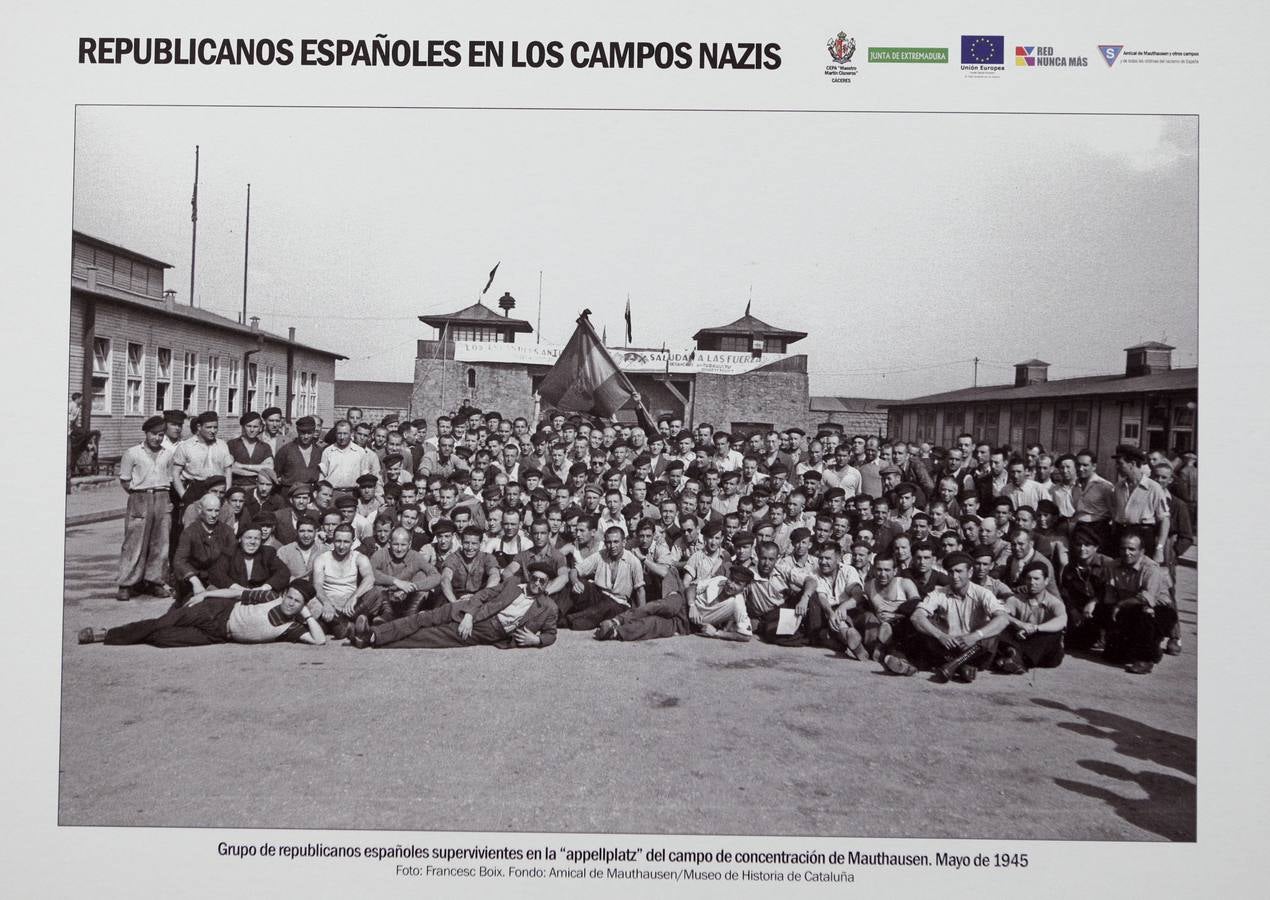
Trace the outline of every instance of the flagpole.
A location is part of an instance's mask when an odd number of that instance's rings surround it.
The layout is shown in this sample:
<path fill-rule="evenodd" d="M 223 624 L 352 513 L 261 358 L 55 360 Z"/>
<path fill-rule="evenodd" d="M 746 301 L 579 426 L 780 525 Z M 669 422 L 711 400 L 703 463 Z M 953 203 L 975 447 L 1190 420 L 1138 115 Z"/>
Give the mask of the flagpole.
<path fill-rule="evenodd" d="M 197 224 L 197 197 L 199 162 L 199 146 L 196 144 L 194 183 L 191 204 L 192 209 L 191 213 L 192 229 L 191 258 L 189 304 L 194 306 L 194 295 L 196 252 Z"/>
<path fill-rule="evenodd" d="M 538 298 L 537 320 L 535 344 L 540 343 L 541 333 L 542 292 L 542 271 L 540 268 L 539 273 Z"/>
<path fill-rule="evenodd" d="M 247 325 L 248 270 L 250 225 L 250 208 L 251 186 L 249 182 L 247 188 L 245 229 L 242 306 L 242 324 Z"/>

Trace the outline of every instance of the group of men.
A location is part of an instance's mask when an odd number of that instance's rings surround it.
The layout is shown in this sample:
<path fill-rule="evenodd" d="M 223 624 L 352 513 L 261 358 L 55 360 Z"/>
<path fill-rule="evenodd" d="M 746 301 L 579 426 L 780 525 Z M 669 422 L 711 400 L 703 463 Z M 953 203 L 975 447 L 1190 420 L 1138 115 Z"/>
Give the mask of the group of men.
<path fill-rule="evenodd" d="M 120 477 L 129 496 L 118 597 L 141 591 L 175 598 L 166 615 L 109 630 L 85 628 L 79 640 L 178 646 L 236 641 L 347 639 L 360 648 L 546 647 L 560 628 L 592 631 L 596 639 L 632 641 L 692 634 L 728 640 L 826 646 L 901 676 L 930 668 L 939 679 L 970 681 L 984 668 L 1010 674 L 1060 664 L 1068 648 L 1102 655 L 1133 673 L 1148 674 L 1165 653 L 1181 653 L 1174 586 L 1177 560 L 1193 542 L 1198 466 L 1193 452 L 1173 458 L 1122 444 L 1114 454 L 1115 480 L 1103 479 L 1091 451 L 1055 457 L 1040 446 L 994 447 L 966 433 L 950 448 L 791 428 L 736 437 L 702 422 L 689 430 L 669 416 L 646 428 L 555 412 L 536 423 L 466 407 L 434 421 L 387 418 L 373 426 L 355 408 L 324 434 L 319 419 L 304 416 L 288 429 L 278 408 L 241 416 L 239 437 L 223 442 L 216 413 L 197 415 L 186 438 L 180 413 L 152 417 L 121 462 Z"/>

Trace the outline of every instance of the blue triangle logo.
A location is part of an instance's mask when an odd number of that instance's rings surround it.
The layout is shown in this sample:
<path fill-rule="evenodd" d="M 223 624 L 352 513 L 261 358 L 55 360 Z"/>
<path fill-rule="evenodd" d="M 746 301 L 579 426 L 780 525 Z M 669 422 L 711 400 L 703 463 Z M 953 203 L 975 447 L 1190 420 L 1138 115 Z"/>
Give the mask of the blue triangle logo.
<path fill-rule="evenodd" d="M 1123 49 L 1124 45 L 1099 45 L 1099 49 L 1100 55 L 1104 60 L 1109 68 L 1113 66 L 1118 59 Z"/>

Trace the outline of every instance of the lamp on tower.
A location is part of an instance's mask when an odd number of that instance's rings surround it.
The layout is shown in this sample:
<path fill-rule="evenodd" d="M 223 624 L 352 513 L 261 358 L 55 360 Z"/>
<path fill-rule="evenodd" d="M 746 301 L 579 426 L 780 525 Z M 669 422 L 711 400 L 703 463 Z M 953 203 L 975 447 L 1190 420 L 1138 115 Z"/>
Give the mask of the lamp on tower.
<path fill-rule="evenodd" d="M 504 310 L 505 317 L 509 316 L 511 309 L 515 308 L 516 302 L 515 298 L 507 291 L 498 299 L 498 306 Z"/>

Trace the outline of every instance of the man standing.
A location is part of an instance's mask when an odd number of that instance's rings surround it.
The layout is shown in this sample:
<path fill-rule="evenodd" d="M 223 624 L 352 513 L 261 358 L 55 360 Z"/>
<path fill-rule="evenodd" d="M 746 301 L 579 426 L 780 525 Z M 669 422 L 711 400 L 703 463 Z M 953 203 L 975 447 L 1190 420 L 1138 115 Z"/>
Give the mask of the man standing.
<path fill-rule="evenodd" d="M 296 438 L 276 452 L 274 458 L 274 469 L 281 484 L 288 487 L 297 484 L 314 484 L 322 478 L 320 471 L 321 452 L 316 446 L 317 435 L 315 418 L 306 416 L 296 420 Z"/>
<path fill-rule="evenodd" d="M 271 457 L 276 457 L 281 448 L 286 444 L 285 425 L 283 417 L 283 411 L 278 407 L 274 406 L 265 409 L 261 414 L 264 426 L 260 440 L 269 447 Z"/>
<path fill-rule="evenodd" d="M 1138 448 L 1128 445 L 1118 445 L 1115 455 L 1117 478 L 1114 490 L 1115 505 L 1113 518 L 1120 536 L 1133 531 L 1141 536 L 1145 552 L 1158 564 L 1164 564 L 1170 517 L 1168 493 L 1160 484 L 1150 478 L 1150 472 L 1146 467 L 1146 454 Z"/>
<path fill-rule="evenodd" d="M 329 481 L 337 494 L 355 495 L 358 477 L 368 474 L 376 474 L 378 468 L 377 459 L 373 454 L 352 442 L 352 427 L 347 419 L 336 421 L 334 429 L 335 442 L 323 450 L 319 467 L 321 479 Z"/>
<path fill-rule="evenodd" d="M 1035 510 L 1041 501 L 1050 499 L 1049 492 L 1038 482 L 1029 477 L 1029 473 L 1025 461 L 1016 456 L 1009 461 L 1007 469 L 1009 482 L 1004 495 L 1011 499 L 1015 511 L 1023 506 L 1027 506 Z"/>
<path fill-rule="evenodd" d="M 1096 458 L 1090 450 L 1081 450 L 1075 456 L 1077 476 L 1071 492 L 1075 523 L 1083 524 L 1098 538 L 1100 549 L 1110 554 L 1112 543 L 1111 524 L 1115 509 L 1115 489 L 1110 482 L 1098 475 L 1096 468 Z"/>
<path fill-rule="evenodd" d="M 172 482 L 184 508 L 203 496 L 213 478 L 221 478 L 226 486 L 230 485 L 231 473 L 234 461 L 225 442 L 218 439 L 218 415 L 213 411 L 205 411 L 196 418 L 195 434 L 180 443 L 173 452 L 172 463 Z"/>
<path fill-rule="evenodd" d="M 172 507 L 170 497 L 172 451 L 164 447 L 165 422 L 163 417 L 155 415 L 146 420 L 142 427 L 143 441 L 125 451 L 120 463 L 120 478 L 123 489 L 128 495 L 124 537 L 121 553 L 117 599 L 125 602 L 143 588 L 155 596 L 170 597 L 172 592 L 164 583 L 168 558 Z"/>
<path fill-rule="evenodd" d="M 258 439 L 264 426 L 260 414 L 253 411 L 246 413 L 239 418 L 241 434 L 227 443 L 227 447 L 234 461 L 232 472 L 235 484 L 241 484 L 249 489 L 255 486 L 260 469 L 270 463 L 272 452 L 268 444 Z"/>

